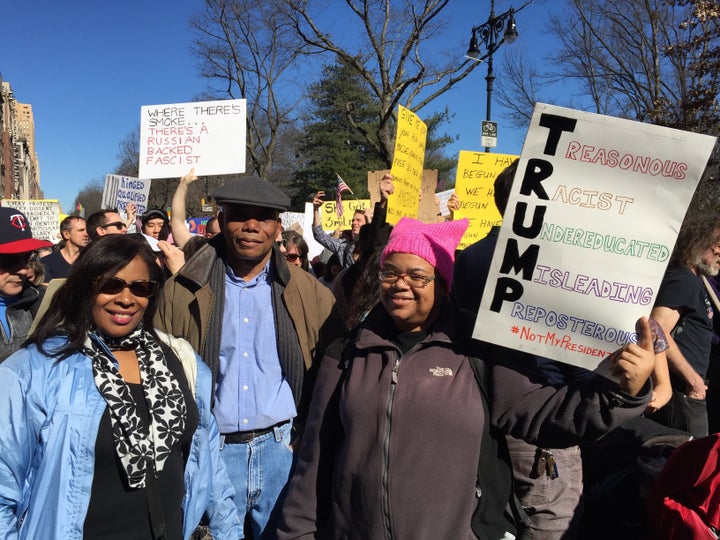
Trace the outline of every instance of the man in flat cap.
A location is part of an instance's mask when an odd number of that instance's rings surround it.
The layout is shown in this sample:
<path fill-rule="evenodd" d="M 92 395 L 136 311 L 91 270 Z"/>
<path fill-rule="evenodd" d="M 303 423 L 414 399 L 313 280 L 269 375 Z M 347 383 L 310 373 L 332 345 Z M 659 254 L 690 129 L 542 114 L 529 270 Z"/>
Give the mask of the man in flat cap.
<path fill-rule="evenodd" d="M 31 228 L 25 215 L 18 210 L 6 207 L 0 207 L 0 362 L 20 347 L 28 335 L 33 319 L 41 300 L 41 292 L 29 283 L 27 279 L 28 265 L 38 249 L 52 246 L 51 242 L 33 238 Z"/>
<path fill-rule="evenodd" d="M 291 440 L 301 429 L 312 386 L 310 369 L 326 343 L 337 335 L 341 326 L 331 313 L 334 301 L 331 293 L 310 274 L 293 265 L 288 265 L 275 243 L 281 225 L 279 213 L 289 207 L 289 198 L 278 188 L 258 177 L 245 177 L 220 188 L 213 196 L 222 209 L 218 216 L 221 232 L 200 249 L 165 285 L 158 315 L 158 326 L 174 335 L 188 339 L 212 370 L 214 382 L 214 412 L 223 438 L 221 454 L 236 489 L 236 501 L 241 519 L 250 518 L 255 540 L 269 536 L 275 528 L 274 509 L 289 477 L 292 461 Z"/>

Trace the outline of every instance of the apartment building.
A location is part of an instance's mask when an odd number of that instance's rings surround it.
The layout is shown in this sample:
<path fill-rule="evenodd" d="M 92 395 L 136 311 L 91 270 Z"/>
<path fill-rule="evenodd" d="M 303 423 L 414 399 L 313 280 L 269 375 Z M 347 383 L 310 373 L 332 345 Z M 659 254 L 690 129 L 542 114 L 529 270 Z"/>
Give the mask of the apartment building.
<path fill-rule="evenodd" d="M 11 199 L 38 199 L 43 197 L 40 185 L 39 163 L 35 147 L 34 119 L 31 105 L 19 103 L 15 98 L 10 83 L 3 80 L 0 73 L 0 198 Z"/>

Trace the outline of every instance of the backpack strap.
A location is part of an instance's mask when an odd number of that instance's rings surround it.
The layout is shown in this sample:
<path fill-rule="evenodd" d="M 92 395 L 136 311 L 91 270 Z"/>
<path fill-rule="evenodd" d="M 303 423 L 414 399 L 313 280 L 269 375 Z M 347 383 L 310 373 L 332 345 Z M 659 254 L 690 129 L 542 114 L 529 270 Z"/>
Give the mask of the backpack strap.
<path fill-rule="evenodd" d="M 471 522 L 473 532 L 479 540 L 487 540 L 501 538 L 508 532 L 516 536 L 518 526 L 529 526 L 531 521 L 516 495 L 512 467 L 505 437 L 492 424 L 489 403 L 487 363 L 476 357 L 468 357 L 481 393 L 485 421 L 483 426 L 476 481 L 476 489 L 479 500 Z"/>

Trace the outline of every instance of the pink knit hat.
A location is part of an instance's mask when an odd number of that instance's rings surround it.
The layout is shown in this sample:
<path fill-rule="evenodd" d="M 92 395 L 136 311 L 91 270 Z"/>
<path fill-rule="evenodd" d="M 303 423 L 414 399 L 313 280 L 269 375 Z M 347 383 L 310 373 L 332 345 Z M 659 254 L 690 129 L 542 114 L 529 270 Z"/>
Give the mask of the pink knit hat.
<path fill-rule="evenodd" d="M 433 266 L 442 277 L 450 290 L 452 282 L 455 251 L 461 240 L 468 226 L 468 219 L 446 222 L 428 224 L 412 218 L 404 217 L 395 226 L 390 235 L 388 242 L 381 255 L 380 264 L 383 265 L 387 257 L 394 253 L 406 253 L 418 256 Z"/>

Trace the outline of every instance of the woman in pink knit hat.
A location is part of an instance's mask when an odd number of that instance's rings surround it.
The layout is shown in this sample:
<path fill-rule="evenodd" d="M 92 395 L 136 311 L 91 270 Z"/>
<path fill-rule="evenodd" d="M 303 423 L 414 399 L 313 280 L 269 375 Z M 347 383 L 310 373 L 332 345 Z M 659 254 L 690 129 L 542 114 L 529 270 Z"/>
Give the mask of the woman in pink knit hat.
<path fill-rule="evenodd" d="M 494 434 L 499 430 L 552 447 L 575 444 L 581 438 L 596 438 L 630 417 L 640 416 L 651 394 L 646 382 L 655 362 L 647 320 L 643 321 L 642 345 L 626 346 L 614 368 L 622 374 L 620 385 L 602 377 L 592 378 L 575 387 L 552 387 L 534 383 L 511 362 L 489 365 L 468 356 L 458 338 L 455 309 L 447 294 L 451 284 L 454 253 L 467 227 L 467 220 L 430 224 L 403 217 L 396 225 L 382 254 L 379 272 L 380 302 L 348 338 L 329 345 L 320 366 L 294 474 L 283 505 L 278 537 L 283 540 L 298 538 L 428 540 L 484 538 L 509 538 L 515 527 L 504 512 L 512 494 L 509 462 L 498 458 L 501 439 Z"/>

